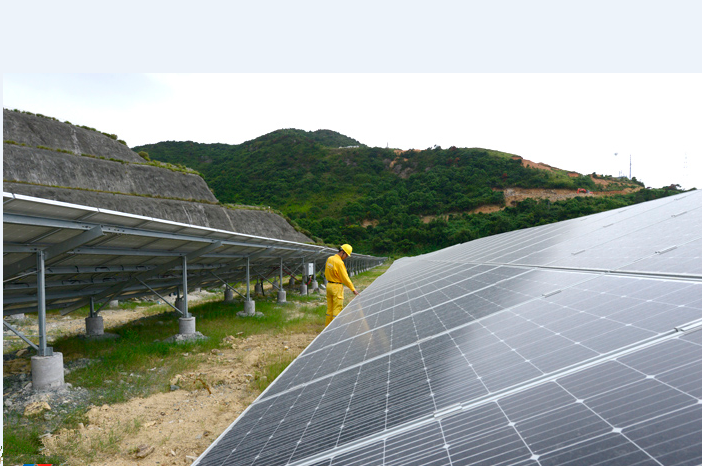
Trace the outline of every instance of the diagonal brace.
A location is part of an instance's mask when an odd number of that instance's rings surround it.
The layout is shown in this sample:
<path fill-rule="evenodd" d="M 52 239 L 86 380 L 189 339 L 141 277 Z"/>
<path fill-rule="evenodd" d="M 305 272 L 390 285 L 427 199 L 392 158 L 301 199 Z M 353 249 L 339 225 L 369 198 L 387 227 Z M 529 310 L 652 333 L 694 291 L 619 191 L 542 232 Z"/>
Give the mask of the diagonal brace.
<path fill-rule="evenodd" d="M 135 284 L 142 280 L 146 280 L 152 277 L 160 275 L 169 270 L 173 269 L 182 264 L 182 255 L 168 262 L 148 271 L 135 275 L 125 282 L 121 283 L 101 292 L 94 296 L 95 300 L 99 300 L 109 296 L 117 294 L 127 287 Z M 216 249 L 222 245 L 222 241 L 216 241 L 198 250 L 188 253 L 185 257 L 189 260 L 195 259 Z M 88 302 L 84 299 L 65 310 L 61 311 L 61 315 L 65 315 L 85 305 Z"/>

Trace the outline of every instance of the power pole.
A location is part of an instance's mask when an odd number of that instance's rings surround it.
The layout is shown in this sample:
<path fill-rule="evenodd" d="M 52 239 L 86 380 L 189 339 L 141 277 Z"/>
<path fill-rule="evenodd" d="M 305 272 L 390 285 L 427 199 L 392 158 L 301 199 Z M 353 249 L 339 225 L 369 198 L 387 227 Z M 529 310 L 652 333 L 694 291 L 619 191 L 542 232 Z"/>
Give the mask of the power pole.
<path fill-rule="evenodd" d="M 632 178 L 632 174 L 631 169 L 632 165 L 631 160 L 631 153 L 630 155 L 630 168 L 629 179 L 631 180 Z"/>

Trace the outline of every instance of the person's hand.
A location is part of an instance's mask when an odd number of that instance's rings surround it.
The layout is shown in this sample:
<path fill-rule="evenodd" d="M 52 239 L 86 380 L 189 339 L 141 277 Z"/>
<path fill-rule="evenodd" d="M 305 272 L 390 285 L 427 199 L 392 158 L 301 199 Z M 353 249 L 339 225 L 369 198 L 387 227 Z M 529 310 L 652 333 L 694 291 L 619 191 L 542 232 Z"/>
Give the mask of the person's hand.
<path fill-rule="evenodd" d="M 354 290 L 353 291 L 354 295 L 358 296 L 357 295 L 360 293 L 358 291 Z"/>

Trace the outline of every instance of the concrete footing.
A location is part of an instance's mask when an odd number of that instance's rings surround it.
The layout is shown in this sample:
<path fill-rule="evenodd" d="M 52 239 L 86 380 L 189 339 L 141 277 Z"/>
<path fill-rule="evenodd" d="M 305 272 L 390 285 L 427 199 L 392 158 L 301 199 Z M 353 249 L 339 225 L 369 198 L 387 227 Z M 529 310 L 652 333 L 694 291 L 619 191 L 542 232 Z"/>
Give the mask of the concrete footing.
<path fill-rule="evenodd" d="M 308 293 L 308 288 L 306 284 L 304 283 L 303 282 L 300 286 L 300 294 L 303 295 L 307 295 Z"/>
<path fill-rule="evenodd" d="M 178 309 L 182 312 L 184 312 L 183 308 L 182 310 L 183 304 L 183 299 L 181 298 L 176 298 L 176 299 L 174 302 L 174 307 Z"/>
<path fill-rule="evenodd" d="M 234 298 L 234 293 L 232 289 L 228 288 L 226 288 L 224 294 L 224 301 L 227 302 L 233 302 Z"/>
<path fill-rule="evenodd" d="M 311 284 L 311 291 L 314 292 L 319 292 L 319 284 L 317 280 L 313 280 Z"/>
<path fill-rule="evenodd" d="M 119 307 L 119 300 L 111 300 L 108 305 L 107 308 L 110 309 L 118 309 Z"/>
<path fill-rule="evenodd" d="M 263 295 L 263 285 L 260 283 L 256 283 L 256 284 L 254 288 L 254 293 L 258 295 Z"/>
<path fill-rule="evenodd" d="M 280 290 L 279 292 L 278 290 L 277 302 L 280 303 L 285 303 L 286 301 L 286 292 L 282 290 Z"/>
<path fill-rule="evenodd" d="M 196 324 L 195 323 L 195 317 L 190 317 L 186 318 L 179 318 L 179 334 L 186 335 L 195 333 Z"/>
<path fill-rule="evenodd" d="M 25 320 L 25 314 L 23 313 L 19 313 L 21 314 L 14 314 L 6 317 L 7 320 L 12 321 L 20 322 Z"/>
<path fill-rule="evenodd" d="M 91 336 L 96 336 L 104 334 L 104 322 L 102 316 L 97 316 L 93 317 L 86 317 L 85 319 L 86 331 L 86 335 Z"/>
<path fill-rule="evenodd" d="M 261 313 L 256 313 L 255 308 L 255 301 L 251 300 L 247 300 L 249 301 L 244 301 L 244 310 L 237 313 L 238 316 L 244 317 L 248 317 L 253 316 L 257 314 L 261 314 L 262 315 Z"/>
<path fill-rule="evenodd" d="M 296 285 L 296 280 L 292 277 L 290 277 L 289 283 L 289 287 L 292 288 Z"/>
<path fill-rule="evenodd" d="M 63 357 L 62 353 L 54 352 L 52 356 L 32 356 L 31 361 L 32 386 L 35 391 L 58 389 L 64 385 L 64 376 Z"/>

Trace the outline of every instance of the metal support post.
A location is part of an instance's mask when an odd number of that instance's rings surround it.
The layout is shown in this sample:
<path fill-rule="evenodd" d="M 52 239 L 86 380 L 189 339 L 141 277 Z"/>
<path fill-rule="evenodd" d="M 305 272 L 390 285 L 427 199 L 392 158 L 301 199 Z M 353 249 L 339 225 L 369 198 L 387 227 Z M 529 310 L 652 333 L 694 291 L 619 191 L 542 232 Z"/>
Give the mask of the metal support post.
<path fill-rule="evenodd" d="M 183 301 L 183 306 L 182 313 L 184 318 L 190 318 L 191 316 L 188 310 L 188 305 L 187 294 L 188 296 L 187 287 L 187 257 L 183 255 L 182 262 L 182 270 L 183 274 L 182 278 L 183 296 L 182 303 Z"/>
<path fill-rule="evenodd" d="M 89 317 L 93 318 L 98 316 L 96 310 L 95 312 L 94 298 L 92 295 L 90 298 L 90 306 Z"/>
<path fill-rule="evenodd" d="M 248 256 L 247 258 L 246 273 L 246 301 L 250 301 L 250 260 Z"/>
<path fill-rule="evenodd" d="M 46 324 L 45 277 L 45 253 L 43 250 L 37 252 L 37 294 L 38 316 L 39 343 L 38 348 L 38 356 L 51 356 L 53 353 L 53 349 L 47 346 Z"/>
<path fill-rule="evenodd" d="M 280 260 L 279 279 L 279 290 L 282 290 L 283 288 L 283 259 L 281 256 Z"/>

